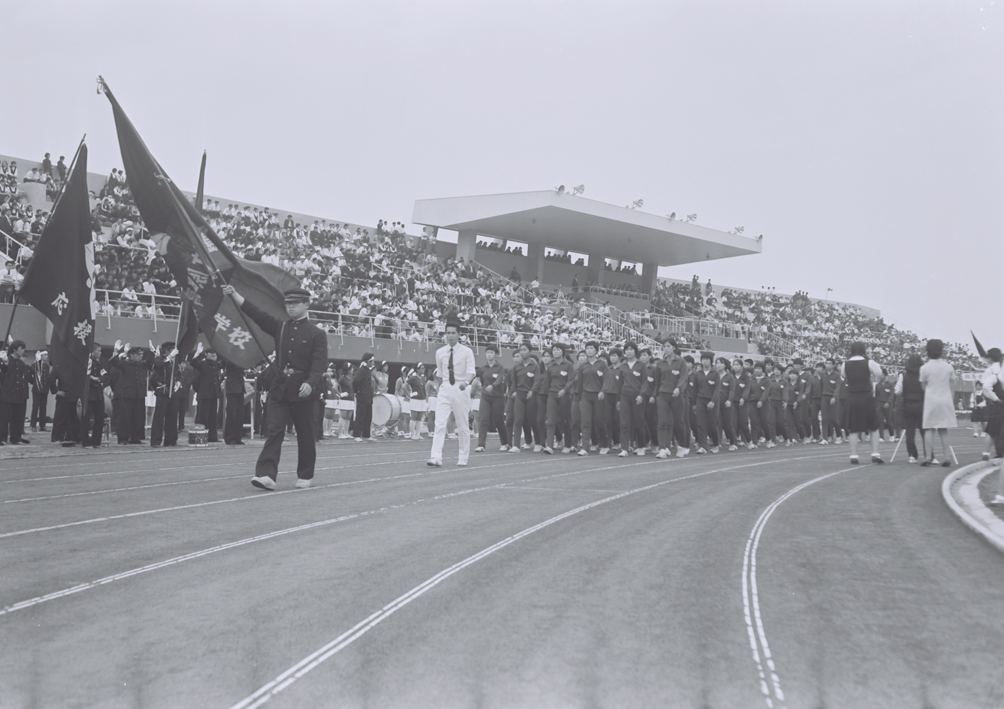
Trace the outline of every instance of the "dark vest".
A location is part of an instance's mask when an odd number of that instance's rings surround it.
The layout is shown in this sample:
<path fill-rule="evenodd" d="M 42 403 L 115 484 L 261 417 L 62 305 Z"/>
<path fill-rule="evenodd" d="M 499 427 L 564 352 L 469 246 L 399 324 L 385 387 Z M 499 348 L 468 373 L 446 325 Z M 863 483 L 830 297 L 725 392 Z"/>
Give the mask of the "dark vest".
<path fill-rule="evenodd" d="M 845 362 L 845 370 L 847 389 L 849 393 L 872 393 L 869 365 L 869 360 L 866 358 L 859 360 L 849 360 Z"/>
<path fill-rule="evenodd" d="M 904 402 L 923 402 L 924 398 L 924 391 L 920 381 L 919 372 L 913 373 L 905 371 L 903 375 L 903 398 Z"/>

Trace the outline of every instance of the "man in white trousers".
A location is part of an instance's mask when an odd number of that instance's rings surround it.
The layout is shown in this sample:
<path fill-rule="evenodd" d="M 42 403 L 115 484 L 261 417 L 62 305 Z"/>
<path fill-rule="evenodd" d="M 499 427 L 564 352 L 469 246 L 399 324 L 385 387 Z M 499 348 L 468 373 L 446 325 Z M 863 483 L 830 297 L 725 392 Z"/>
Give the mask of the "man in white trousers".
<path fill-rule="evenodd" d="M 449 319 L 446 324 L 446 345 L 436 351 L 437 378 L 442 382 L 439 391 L 435 414 L 435 427 L 431 456 L 426 465 L 437 467 L 442 466 L 442 457 L 448 419 L 453 412 L 459 443 L 458 465 L 467 466 L 470 449 L 470 432 L 468 419 L 471 403 L 469 387 L 475 376 L 475 359 L 473 351 L 468 347 L 459 343 L 459 322 Z"/>

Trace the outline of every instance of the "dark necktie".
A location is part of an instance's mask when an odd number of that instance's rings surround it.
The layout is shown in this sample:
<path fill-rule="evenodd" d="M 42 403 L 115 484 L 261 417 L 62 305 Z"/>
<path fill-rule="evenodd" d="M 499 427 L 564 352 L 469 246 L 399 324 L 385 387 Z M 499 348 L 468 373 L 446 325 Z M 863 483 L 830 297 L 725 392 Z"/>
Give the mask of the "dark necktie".
<path fill-rule="evenodd" d="M 455 384 L 454 367 L 454 351 L 451 346 L 448 366 L 449 378 L 449 382 L 452 386 Z"/>

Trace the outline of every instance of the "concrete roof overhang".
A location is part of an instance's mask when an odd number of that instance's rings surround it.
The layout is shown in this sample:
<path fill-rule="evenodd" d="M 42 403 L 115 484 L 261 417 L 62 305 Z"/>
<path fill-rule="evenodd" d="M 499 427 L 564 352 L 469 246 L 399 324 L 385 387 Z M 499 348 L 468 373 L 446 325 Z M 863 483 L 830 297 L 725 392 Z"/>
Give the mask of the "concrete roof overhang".
<path fill-rule="evenodd" d="M 513 240 L 621 260 L 670 266 L 761 253 L 759 240 L 568 194 L 548 190 L 530 192 L 419 200 L 415 202 L 412 221 L 417 224 L 459 231 L 474 231 L 479 234 Z"/>

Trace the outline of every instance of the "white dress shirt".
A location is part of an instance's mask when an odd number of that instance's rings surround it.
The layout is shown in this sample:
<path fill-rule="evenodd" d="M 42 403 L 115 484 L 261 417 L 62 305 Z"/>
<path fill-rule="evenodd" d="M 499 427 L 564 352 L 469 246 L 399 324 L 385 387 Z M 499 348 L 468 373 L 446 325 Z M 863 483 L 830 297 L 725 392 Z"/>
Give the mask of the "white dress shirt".
<path fill-rule="evenodd" d="M 464 383 L 469 384 L 475 378 L 475 357 L 471 348 L 459 343 L 453 348 L 454 377 L 457 384 Z M 437 350 L 436 355 L 437 371 L 443 383 L 449 386 L 449 362 L 451 348 L 447 345 Z"/>

